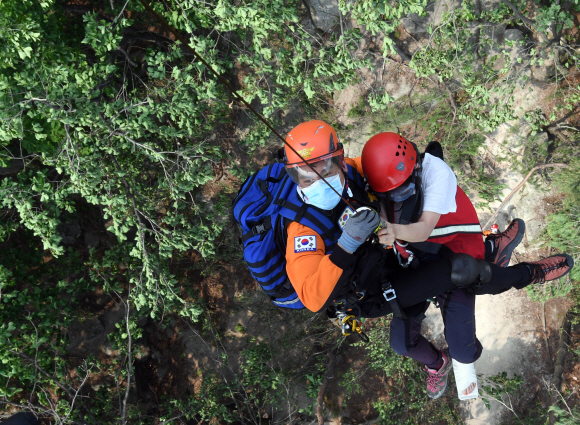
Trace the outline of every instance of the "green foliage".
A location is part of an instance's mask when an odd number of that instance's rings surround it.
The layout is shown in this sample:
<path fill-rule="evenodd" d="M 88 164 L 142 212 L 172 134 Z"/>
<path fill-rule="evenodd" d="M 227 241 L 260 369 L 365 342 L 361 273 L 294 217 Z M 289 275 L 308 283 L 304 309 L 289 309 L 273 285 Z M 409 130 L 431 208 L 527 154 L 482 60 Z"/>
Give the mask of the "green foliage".
<path fill-rule="evenodd" d="M 389 339 L 389 328 L 390 318 L 381 318 L 376 321 L 373 328 L 367 332 L 371 342 L 366 344 L 360 342 L 355 345 L 364 348 L 366 366 L 371 370 L 379 372 L 389 378 L 386 384 L 388 396 L 373 403 L 374 408 L 378 411 L 381 423 L 388 424 L 401 424 L 410 425 L 418 423 L 457 423 L 459 419 L 457 408 L 457 402 L 444 399 L 426 403 L 425 376 L 417 362 L 407 357 L 398 355 L 390 348 Z"/>
<path fill-rule="evenodd" d="M 573 290 L 574 286 L 572 282 L 568 278 L 564 278 L 564 281 L 561 279 L 540 285 L 531 285 L 526 287 L 526 291 L 532 301 L 544 303 L 552 298 L 563 297 L 569 294 Z M 572 269 L 572 272 L 576 273 L 575 269 Z"/>
<path fill-rule="evenodd" d="M 180 399 L 172 399 L 165 402 L 162 406 L 167 413 L 160 417 L 161 420 L 170 420 L 175 417 L 181 415 L 188 420 L 206 421 L 219 420 L 229 423 L 234 422 L 236 417 L 235 412 L 230 411 L 221 401 L 222 397 L 226 393 L 227 389 L 215 376 L 208 374 L 203 381 L 200 389 L 197 394 Z"/>
<path fill-rule="evenodd" d="M 562 29 L 571 28 L 573 27 L 573 15 L 569 12 L 563 9 L 561 5 L 557 3 L 552 3 L 548 6 L 544 6 L 540 7 L 536 20 L 536 30 L 539 32 L 546 32 L 549 28 L 551 31 L 552 25 L 556 32 L 560 32 Z"/>
<path fill-rule="evenodd" d="M 567 167 L 555 176 L 555 181 L 558 188 L 560 190 L 565 194 L 568 205 L 573 206 L 580 204 L 580 157 L 574 155 L 570 157 L 569 156 L 570 162 Z"/>
<path fill-rule="evenodd" d="M 355 118 L 363 116 L 366 110 L 366 108 L 365 101 L 363 96 L 359 96 L 359 101 L 357 105 L 352 107 L 347 114 L 348 118 Z"/>
<path fill-rule="evenodd" d="M 408 14 L 415 13 L 424 16 L 427 4 L 427 0 L 399 0 L 395 1 L 379 0 L 357 0 L 353 1 L 339 0 L 339 7 L 342 13 L 353 17 L 359 25 L 364 25 L 366 29 L 374 35 L 381 31 L 385 35 L 382 48 L 383 54 L 385 56 L 389 53 L 395 54 L 394 43 L 390 35 L 393 34 L 400 23 L 400 18 Z"/>
<path fill-rule="evenodd" d="M 560 408 L 559 406 L 553 405 L 548 410 L 549 412 L 554 414 L 555 420 L 554 425 L 574 425 L 578 424 L 578 418 L 580 415 L 578 408 L 574 408 L 573 412 Z"/>
<path fill-rule="evenodd" d="M 68 251 L 67 260 L 57 264 L 43 263 L 42 250 L 35 247 L 20 246 L 0 249 L 0 263 L 5 264 L 17 263 L 22 266 L 12 272 L 4 267 L 0 266 L 0 338 L 3 349 L 0 355 L 0 375 L 4 378 L 0 387 L 0 397 L 11 398 L 22 391 L 27 397 L 35 387 L 40 404 L 49 403 L 43 389 L 58 391 L 55 380 L 64 382 L 68 379 L 65 372 L 67 361 L 65 355 L 66 334 L 64 332 L 78 314 L 76 298 L 78 294 L 91 288 L 90 282 L 74 273 L 78 270 L 79 258 L 74 251 Z M 40 369 L 53 372 L 53 379 L 41 374 L 30 363 L 35 361 Z M 30 231 L 27 236 L 32 236 Z"/>
<path fill-rule="evenodd" d="M 390 103 L 392 103 L 395 99 L 391 96 L 385 91 L 382 95 L 379 93 L 369 95 L 368 102 L 370 107 L 373 112 L 375 112 L 386 109 Z"/>
<path fill-rule="evenodd" d="M 97 218 L 107 222 L 107 231 L 117 239 L 88 254 L 72 273 L 84 272 L 82 279 L 62 278 L 58 284 L 29 280 L 39 274 L 23 275 L 32 262 L 26 257 L 13 261 L 0 259 L 0 285 L 4 318 L 1 330 L 8 351 L 3 351 L 4 395 L 10 397 L 38 381 L 38 373 L 16 353 L 34 354 L 34 347 L 50 345 L 61 354 L 66 343 L 61 334 L 74 316 L 75 291 L 94 285 L 107 292 L 121 294 L 134 315 L 109 337 L 122 356 L 128 356 L 129 334 L 139 339 L 138 317 L 150 316 L 161 321 L 167 312 L 175 312 L 195 323 L 203 311 L 189 282 L 172 270 L 171 259 L 195 251 L 208 259 L 216 258 L 228 220 L 228 207 L 233 191 L 208 196 L 206 188 L 215 178 L 214 171 L 228 166 L 232 158 L 220 145 L 234 137 L 238 107 L 212 74 L 157 28 L 154 19 L 138 3 L 118 4 L 113 11 L 107 2 L 79 15 L 50 0 L 38 2 L 10 0 L 0 3 L 0 166 L 6 166 L 13 157 L 25 157 L 26 170 L 0 181 L 2 220 L 0 240 L 10 245 L 15 231 L 30 230 L 36 265 L 44 252 L 37 246 L 39 240 L 54 264 L 66 263 L 71 255 L 62 245 L 59 227 L 65 213 L 75 213 L 79 199 L 103 213 Z M 361 37 L 360 30 L 351 30 L 330 39 L 308 33 L 300 26 L 297 2 L 255 0 L 241 5 L 228 0 L 202 3 L 176 2 L 169 8 L 155 1 L 152 6 L 183 34 L 189 35 L 189 43 L 219 74 L 232 75 L 235 66 L 240 73 L 241 94 L 249 101 L 256 100 L 266 116 L 273 117 L 287 106 L 297 94 L 306 98 L 323 97 L 347 86 L 356 76 L 356 70 L 370 63 L 366 60 L 354 60 L 352 55 Z M 260 346 L 246 352 L 241 385 L 261 387 L 263 378 L 271 383 L 249 405 L 275 398 L 283 375 L 273 376 L 266 349 Z M 273 135 L 265 126 L 251 122 L 242 145 L 247 154 L 267 144 Z M 191 401 L 203 419 L 213 417 L 229 418 L 216 397 Z M 38 360 L 48 370 L 66 370 L 61 358 L 52 359 L 48 355 Z M 107 418 L 121 413 L 104 406 L 94 408 Z M 233 166 L 230 173 L 242 179 L 249 169 Z M 119 375 L 127 377 L 133 365 L 127 364 Z M 140 418 L 129 405 L 127 417 Z M 68 410 L 74 407 L 62 399 Z"/>
<path fill-rule="evenodd" d="M 520 388 L 523 381 L 521 377 L 514 374 L 514 378 L 508 378 L 506 371 L 498 374 L 482 378 L 484 383 L 481 386 L 482 395 L 481 399 L 489 410 L 491 407 L 489 398 L 493 399 L 505 405 L 504 396 L 509 398 L 511 394 L 517 392 Z"/>
<path fill-rule="evenodd" d="M 463 2 L 461 7 L 445 15 L 443 23 L 436 28 L 430 28 L 431 38 L 429 43 L 415 54 L 410 65 L 420 76 L 436 75 L 441 82 L 454 79 L 460 83 L 463 91 L 458 105 L 457 118 L 484 132 L 494 131 L 500 124 L 514 118 L 513 95 L 515 79 L 510 76 L 510 56 L 504 50 L 502 54 L 506 65 L 499 71 L 494 70 L 494 64 L 498 61 L 498 56 L 487 57 L 487 63 L 478 68 L 474 66 L 479 59 L 477 55 L 484 54 L 485 45 L 494 45 L 486 31 L 481 31 L 479 44 L 473 42 L 473 25 L 479 20 L 473 2 Z"/>
<path fill-rule="evenodd" d="M 578 246 L 578 241 L 580 241 L 580 230 L 579 226 L 580 210 L 577 205 L 572 204 L 569 208 L 561 212 L 553 214 L 549 217 L 548 223 L 546 227 L 546 235 L 550 246 L 555 248 L 559 252 L 565 252 L 571 254 L 578 262 L 580 253 Z M 570 273 L 570 279 L 576 282 L 580 281 L 580 272 L 576 266 Z"/>
<path fill-rule="evenodd" d="M 207 263 L 193 266 L 191 272 L 212 271 L 212 261 L 239 259 L 241 250 L 232 247 L 228 208 L 234 190 L 215 185 L 216 170 L 227 170 L 229 177 L 243 179 L 252 171 L 237 155 L 245 160 L 274 140 L 270 130 L 250 117 L 244 126 L 240 115 L 246 112 L 203 65 L 163 32 L 155 20 L 138 2 L 98 2 L 77 13 L 52 0 L 7 0 L 0 4 L 0 166 L 7 166 L 13 158 L 24 158 L 25 170 L 1 179 L 0 266 L 0 370 L 0 398 L 13 402 L 32 400 L 44 411 L 69 423 L 87 423 L 84 395 L 74 402 L 58 383 L 73 391 L 97 375 L 109 379 L 91 398 L 90 412 L 102 423 L 120 423 L 119 397 L 136 368 L 129 360 L 137 354 L 137 345 L 128 343 L 143 336 L 137 320 L 148 316 L 160 321 L 173 312 L 189 323 L 200 321 L 203 309 L 189 276 L 174 265 L 177 260 L 200 254 Z M 308 31 L 300 23 L 301 1 L 276 0 L 177 2 L 152 2 L 152 7 L 187 37 L 189 44 L 219 73 L 241 88 L 239 92 L 279 128 L 281 113 L 297 98 L 310 118 L 321 118 L 330 95 L 355 81 L 358 70 L 371 64 L 355 55 L 362 37 L 361 30 L 338 27 L 330 35 Z M 458 78 L 457 112 L 447 105 L 447 93 L 431 95 L 404 106 L 381 89 L 374 91 L 348 114 L 352 117 L 375 113 L 375 129 L 392 131 L 413 121 L 425 140 L 440 139 L 453 166 L 465 166 L 465 156 L 475 156 L 484 139 L 476 131 L 490 131 L 513 116 L 513 84 L 509 66 L 493 70 L 501 58 L 487 58 L 484 68 L 476 70 L 470 30 L 478 19 L 469 1 L 445 17 L 440 27 L 431 29 L 432 41 L 410 63 L 419 76 L 435 76 L 445 83 Z M 158 418 L 130 400 L 125 413 L 129 423 L 147 423 L 179 417 L 197 421 L 261 421 L 262 409 L 289 397 L 290 374 L 275 364 L 272 348 L 264 342 L 249 341 L 238 374 L 227 383 L 206 372 L 199 392 L 178 399 L 160 400 Z M 387 319 L 371 331 L 371 343 L 365 349 L 370 369 L 389 375 L 389 397 L 374 404 L 386 423 L 457 422 L 456 405 L 437 402 L 424 405 L 423 380 L 415 362 L 394 354 L 388 347 Z M 67 330 L 73 321 L 93 317 L 81 307 L 84 294 L 96 290 L 110 295 L 132 312 L 108 338 L 120 356 L 109 362 L 89 355 L 73 365 L 67 353 Z M 340 0 L 341 13 L 384 39 L 382 54 L 393 53 L 401 17 L 409 13 L 425 14 L 427 0 Z M 82 207 L 97 211 L 94 223 L 107 222 L 99 247 L 88 252 L 79 243 L 66 249 L 58 226 Z M 555 246 L 573 247 L 565 242 L 578 237 L 572 216 L 556 217 L 548 232 Z M 490 200 L 496 196 L 499 186 L 476 165 L 468 187 Z M 566 26 L 570 17 L 554 5 L 541 8 L 537 23 L 543 31 L 552 22 Z M 322 381 L 322 369 L 307 374 L 306 394 L 314 399 Z M 499 23 L 513 15 L 504 4 L 484 18 Z M 570 174 L 562 174 L 562 184 L 575 194 L 579 186 L 572 165 Z M 362 391 L 354 374 L 344 376 L 343 384 L 353 391 Z M 577 90 L 561 107 L 570 110 L 579 102 Z M 230 139 L 241 139 L 239 153 L 223 147 Z M 544 60 L 539 53 L 531 52 L 531 62 Z M 236 408 L 226 407 L 224 400 L 236 400 Z M 215 347 L 223 336 L 216 335 Z"/>

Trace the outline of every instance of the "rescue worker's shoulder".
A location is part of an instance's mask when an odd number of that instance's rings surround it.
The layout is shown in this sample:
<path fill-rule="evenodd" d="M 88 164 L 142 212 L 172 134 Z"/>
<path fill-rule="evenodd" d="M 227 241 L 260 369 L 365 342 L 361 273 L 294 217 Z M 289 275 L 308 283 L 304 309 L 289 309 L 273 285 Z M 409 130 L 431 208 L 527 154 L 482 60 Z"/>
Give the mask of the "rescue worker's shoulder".
<path fill-rule="evenodd" d="M 288 225 L 287 232 L 287 243 L 286 256 L 289 266 L 299 259 L 307 256 L 315 262 L 315 256 L 326 255 L 326 249 L 323 238 L 312 229 L 297 222 L 293 222 Z M 353 266 L 356 260 L 356 255 L 346 251 L 338 245 L 337 245 L 329 256 L 330 262 L 340 269 L 345 269 Z"/>
<path fill-rule="evenodd" d="M 364 177 L 362 163 L 361 157 L 357 157 L 355 158 L 345 158 L 345 162 L 352 167 L 356 169 L 361 176 Z"/>
<path fill-rule="evenodd" d="M 320 235 L 310 228 L 297 222 L 291 222 L 288 226 L 287 231 L 288 239 L 287 239 L 289 247 L 288 247 L 287 253 L 299 254 L 305 252 L 321 251 L 324 255 L 325 249 L 324 241 Z M 291 246 L 293 249 L 289 250 Z"/>

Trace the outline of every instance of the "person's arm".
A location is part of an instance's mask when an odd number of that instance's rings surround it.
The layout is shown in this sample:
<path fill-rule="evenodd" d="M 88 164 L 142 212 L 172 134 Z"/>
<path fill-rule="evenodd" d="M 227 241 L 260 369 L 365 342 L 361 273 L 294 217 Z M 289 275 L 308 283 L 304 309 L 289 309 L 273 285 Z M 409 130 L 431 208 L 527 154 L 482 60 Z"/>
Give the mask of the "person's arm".
<path fill-rule="evenodd" d="M 395 239 L 408 242 L 422 242 L 428 239 L 438 222 L 441 215 L 451 212 L 455 212 L 457 207 L 455 199 L 457 191 L 457 180 L 451 168 L 442 160 L 426 153 L 423 164 L 422 194 L 424 203 L 423 211 L 417 223 L 405 225 L 387 223 L 386 229 L 379 230 L 379 240 L 386 245 L 392 245 Z"/>
<path fill-rule="evenodd" d="M 379 239 L 380 243 L 389 246 L 393 245 L 394 241 L 397 239 L 408 242 L 420 242 L 425 241 L 428 239 L 438 222 L 441 214 L 429 211 L 424 211 L 417 222 L 406 225 L 387 223 L 385 227 L 378 232 Z"/>
<path fill-rule="evenodd" d="M 356 260 L 356 256 L 346 251 L 337 245 L 331 255 L 326 255 L 324 242 L 321 236 L 306 226 L 293 222 L 288 227 L 288 235 L 286 251 L 286 258 L 287 262 L 286 269 L 289 279 L 303 304 L 311 311 L 317 312 L 327 307 L 336 298 L 349 287 L 351 272 Z"/>

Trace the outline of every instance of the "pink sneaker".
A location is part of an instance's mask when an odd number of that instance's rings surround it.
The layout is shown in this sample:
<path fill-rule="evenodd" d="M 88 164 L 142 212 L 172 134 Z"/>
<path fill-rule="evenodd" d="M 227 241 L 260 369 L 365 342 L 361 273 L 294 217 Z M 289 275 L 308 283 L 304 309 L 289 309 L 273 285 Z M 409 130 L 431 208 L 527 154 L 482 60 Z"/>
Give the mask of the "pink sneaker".
<path fill-rule="evenodd" d="M 438 399 L 444 394 L 447 388 L 448 384 L 449 373 L 452 367 L 451 358 L 447 349 L 444 349 L 442 353 L 443 364 L 439 370 L 434 370 L 425 366 L 425 370 L 428 374 L 427 381 L 427 396 L 432 399 Z"/>

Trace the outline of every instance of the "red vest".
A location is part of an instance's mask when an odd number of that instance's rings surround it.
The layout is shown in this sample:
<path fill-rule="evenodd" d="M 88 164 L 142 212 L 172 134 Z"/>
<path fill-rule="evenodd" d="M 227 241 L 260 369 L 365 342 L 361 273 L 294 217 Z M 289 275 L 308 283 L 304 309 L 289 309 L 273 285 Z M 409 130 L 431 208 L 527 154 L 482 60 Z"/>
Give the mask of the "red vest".
<path fill-rule="evenodd" d="M 457 208 L 456 212 L 444 214 L 440 218 L 436 226 L 427 241 L 445 245 L 456 253 L 465 253 L 470 255 L 477 259 L 484 259 L 485 253 L 484 238 L 479 220 L 474 207 L 470 200 L 463 190 L 458 185 L 456 196 L 456 202 Z"/>

